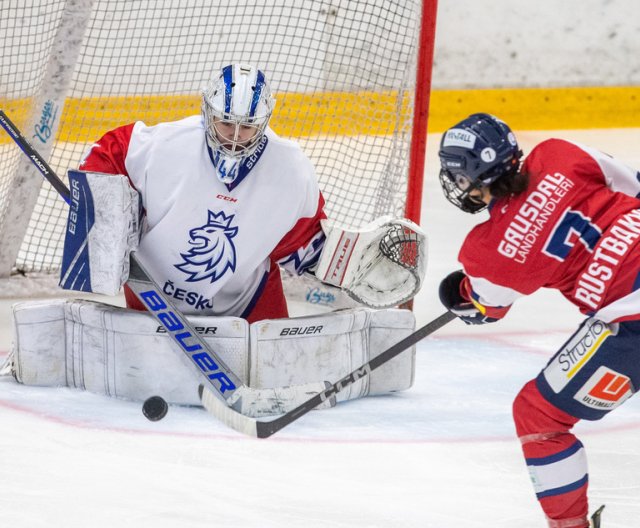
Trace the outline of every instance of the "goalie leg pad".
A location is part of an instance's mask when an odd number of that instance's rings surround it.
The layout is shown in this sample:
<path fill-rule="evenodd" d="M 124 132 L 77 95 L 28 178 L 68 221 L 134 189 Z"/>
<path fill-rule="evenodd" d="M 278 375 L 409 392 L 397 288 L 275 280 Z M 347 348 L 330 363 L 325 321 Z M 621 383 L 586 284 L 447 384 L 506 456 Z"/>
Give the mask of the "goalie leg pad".
<path fill-rule="evenodd" d="M 10 355 L 12 362 L 13 373 L 17 381 L 28 385 L 47 386 L 66 386 L 66 341 L 65 337 L 64 300 L 55 300 L 51 301 L 33 301 L 15 304 L 13 308 L 13 332 L 12 349 Z"/>
<path fill-rule="evenodd" d="M 148 314 L 83 300 L 25 301 L 13 307 L 14 338 L 11 358 L 16 379 L 26 385 L 75 387 L 97 393 L 138 401 L 157 394 L 172 404 L 200 405 L 197 389 L 202 380 L 189 361 L 152 317 Z M 256 416 L 274 414 L 281 407 L 293 408 L 325 388 L 325 382 L 333 383 L 414 331 L 415 319 L 411 312 L 397 309 L 377 310 L 357 308 L 351 310 L 310 317 L 261 321 L 250 326 L 244 319 L 229 317 L 190 317 L 191 323 L 243 382 L 254 388 L 273 388 L 278 390 L 273 403 L 243 400 L 243 413 Z M 338 393 L 337 401 L 408 389 L 413 384 L 415 364 L 415 346 Z M 321 407 L 333 406 L 331 400 Z"/>
<path fill-rule="evenodd" d="M 199 374 L 188 359 L 175 345 L 164 329 L 148 314 L 88 301 L 72 300 L 21 303 L 14 306 L 14 345 L 12 350 L 16 380 L 28 385 L 74 387 L 98 393 L 142 402 L 152 395 L 161 395 L 169 404 L 200 405 L 197 387 L 202 382 Z M 237 375 L 246 382 L 247 368 L 248 323 L 243 319 L 231 317 L 191 317 L 190 321 L 196 329 Z"/>
<path fill-rule="evenodd" d="M 339 312 L 300 318 L 261 321 L 250 325 L 250 365 L 249 376 L 250 386 L 257 388 L 278 387 L 322 381 L 333 383 L 413 332 L 415 328 L 415 318 L 411 311 L 397 309 L 375 310 L 365 308 L 358 308 Z M 415 365 L 415 346 L 408 350 L 337 394 L 337 400 L 342 401 L 377 394 L 408 389 L 413 384 Z"/>

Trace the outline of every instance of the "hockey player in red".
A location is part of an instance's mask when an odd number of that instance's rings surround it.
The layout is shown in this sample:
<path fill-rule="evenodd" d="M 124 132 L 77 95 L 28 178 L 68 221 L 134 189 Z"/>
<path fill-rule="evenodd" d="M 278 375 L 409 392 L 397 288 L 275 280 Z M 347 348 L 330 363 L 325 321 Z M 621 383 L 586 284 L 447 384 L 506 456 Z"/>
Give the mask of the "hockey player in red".
<path fill-rule="evenodd" d="M 465 212 L 474 213 L 489 209 L 489 219 L 470 230 L 458 255 L 464 270 L 452 272 L 440 284 L 440 299 L 447 308 L 468 324 L 490 323 L 503 317 L 515 300 L 543 287 L 557 289 L 586 315 L 586 319 L 537 376 L 523 387 L 512 405 L 515 423 L 536 495 L 551 528 L 588 528 L 588 472 L 584 446 L 570 431 L 580 419 L 599 420 L 634 394 L 640 382 L 640 173 L 589 147 L 554 138 L 538 144 L 524 161 L 514 134 L 505 123 L 488 114 L 473 114 L 444 133 L 440 147 L 440 181 L 447 199 Z M 600 526 L 600 509 L 592 517 L 591 526 Z"/>

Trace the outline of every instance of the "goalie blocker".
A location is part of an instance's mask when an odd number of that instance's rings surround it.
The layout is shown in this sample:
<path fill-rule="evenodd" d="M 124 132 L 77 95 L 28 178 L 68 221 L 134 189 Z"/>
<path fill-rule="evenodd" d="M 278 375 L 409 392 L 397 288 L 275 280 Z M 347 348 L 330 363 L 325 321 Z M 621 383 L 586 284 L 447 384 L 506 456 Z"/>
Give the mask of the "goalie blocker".
<path fill-rule="evenodd" d="M 19 382 L 28 385 L 73 387 L 120 398 L 142 401 L 153 395 L 160 395 L 171 404 L 200 405 L 198 387 L 201 381 L 186 358 L 175 350 L 175 345 L 160 325 L 148 314 L 84 300 L 25 301 L 13 307 L 14 340 L 12 352 L 8 360 L 13 374 Z M 242 412 L 250 416 L 266 416 L 286 412 L 325 388 L 325 382 L 334 382 L 353 369 L 354 365 L 363 364 L 414 331 L 416 321 L 411 311 L 397 309 L 377 310 L 357 308 L 335 313 L 291 319 L 266 320 L 249 325 L 244 319 L 233 317 L 191 317 L 193 326 L 238 376 L 252 388 L 282 388 L 280 401 L 249 402 Z M 337 401 L 409 389 L 413 382 L 416 350 L 412 348 L 338 394 Z M 300 385 L 304 390 L 288 391 L 283 388 Z M 327 401 L 325 408 L 336 402 Z"/>
<path fill-rule="evenodd" d="M 117 295 L 129 274 L 129 254 L 137 248 L 139 239 L 141 211 L 139 195 L 136 190 L 131 187 L 126 176 L 69 170 L 68 174 L 70 186 L 70 199 L 59 285 L 64 289 L 113 295 Z"/>

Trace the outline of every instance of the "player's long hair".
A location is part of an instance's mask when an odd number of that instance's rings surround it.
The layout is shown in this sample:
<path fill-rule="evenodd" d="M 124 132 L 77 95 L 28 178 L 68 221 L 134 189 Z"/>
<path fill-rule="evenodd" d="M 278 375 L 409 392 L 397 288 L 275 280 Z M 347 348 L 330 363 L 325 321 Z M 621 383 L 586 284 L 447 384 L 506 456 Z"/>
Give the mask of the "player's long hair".
<path fill-rule="evenodd" d="M 529 175 L 516 170 L 513 174 L 502 176 L 489 185 L 489 189 L 493 198 L 501 198 L 513 195 L 517 195 L 523 192 L 527 189 L 529 181 Z"/>

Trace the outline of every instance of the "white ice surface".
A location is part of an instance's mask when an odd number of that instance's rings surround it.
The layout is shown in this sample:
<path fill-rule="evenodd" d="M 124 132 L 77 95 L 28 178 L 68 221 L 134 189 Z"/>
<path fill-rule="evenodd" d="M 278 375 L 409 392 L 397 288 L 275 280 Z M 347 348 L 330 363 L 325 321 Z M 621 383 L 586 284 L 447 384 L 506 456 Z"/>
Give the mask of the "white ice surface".
<path fill-rule="evenodd" d="M 223 427 L 201 409 L 172 407 L 164 420 L 152 424 L 141 415 L 140 405 L 73 390 L 22 387 L 9 378 L 0 378 L 0 528 L 204 527 L 459 528 L 530 528 L 546 526 L 533 494 L 510 417 L 511 401 L 523 383 L 535 376 L 551 354 L 573 330 L 580 318 L 575 309 L 553 292 L 541 292 L 516 304 L 506 320 L 483 327 L 467 327 L 456 320 L 418 345 L 416 384 L 409 392 L 345 403 L 327 411 L 314 411 L 268 440 L 249 439 Z M 632 399 L 602 422 L 579 424 L 576 429 L 588 451 L 592 508 L 606 502 L 603 527 L 637 528 L 640 524 L 640 400 Z M 456 267 L 456 250 L 469 227 L 485 217 L 464 215 L 444 201 L 437 183 L 435 153 L 439 136 L 430 136 L 423 202 L 423 224 L 430 237 L 428 279 L 414 306 L 420 325 L 443 313 L 436 295 L 438 280 Z M 551 135 L 585 141 L 640 168 L 640 129 L 518 134 L 526 152 L 538 141 Z M 10 299 L 0 302 L 0 360 L 10 348 Z"/>

